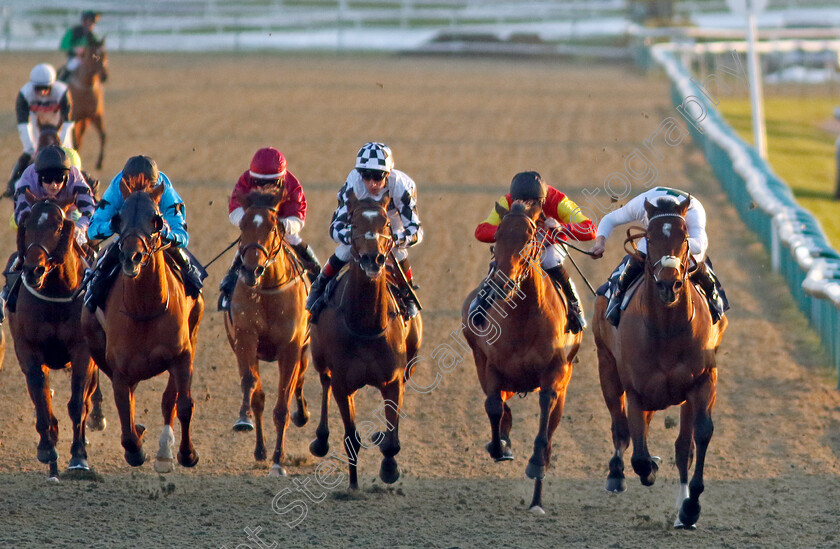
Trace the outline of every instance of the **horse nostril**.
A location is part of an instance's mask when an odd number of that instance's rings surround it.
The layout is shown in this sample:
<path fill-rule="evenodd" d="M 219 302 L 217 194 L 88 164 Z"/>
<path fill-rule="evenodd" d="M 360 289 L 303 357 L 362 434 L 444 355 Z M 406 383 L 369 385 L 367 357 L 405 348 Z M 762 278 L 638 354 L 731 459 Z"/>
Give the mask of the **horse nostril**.
<path fill-rule="evenodd" d="M 141 263 L 142 259 L 142 254 L 139 252 L 135 252 L 130 255 L 130 260 L 133 264 L 137 264 Z"/>
<path fill-rule="evenodd" d="M 382 267 L 384 264 L 386 259 L 384 254 L 377 254 L 376 258 L 376 262 L 377 266 Z"/>
<path fill-rule="evenodd" d="M 43 276 L 46 270 L 43 266 L 38 266 L 34 268 L 32 272 L 34 277 L 39 277 Z"/>
<path fill-rule="evenodd" d="M 674 291 L 676 292 L 680 291 L 683 285 L 682 281 L 678 280 L 674 283 Z"/>
<path fill-rule="evenodd" d="M 254 271 L 254 275 L 256 278 L 260 278 L 264 273 L 265 271 L 265 267 L 261 266 L 257 266 Z"/>

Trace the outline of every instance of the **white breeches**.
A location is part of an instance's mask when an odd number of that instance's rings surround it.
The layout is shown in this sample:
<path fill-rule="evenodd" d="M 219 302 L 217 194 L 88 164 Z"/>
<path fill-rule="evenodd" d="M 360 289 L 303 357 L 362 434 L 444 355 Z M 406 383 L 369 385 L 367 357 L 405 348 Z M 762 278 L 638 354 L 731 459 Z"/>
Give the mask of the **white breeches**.
<path fill-rule="evenodd" d="M 336 249 L 335 254 L 338 259 L 344 262 L 349 262 L 351 258 L 352 246 L 347 244 L 339 244 Z M 393 253 L 397 260 L 398 261 L 402 261 L 408 257 L 408 253 L 406 248 L 394 248 Z"/>
<path fill-rule="evenodd" d="M 566 251 L 558 244 L 551 244 L 546 246 L 545 246 L 541 256 L 541 265 L 544 269 L 548 269 L 561 265 L 567 256 Z"/>

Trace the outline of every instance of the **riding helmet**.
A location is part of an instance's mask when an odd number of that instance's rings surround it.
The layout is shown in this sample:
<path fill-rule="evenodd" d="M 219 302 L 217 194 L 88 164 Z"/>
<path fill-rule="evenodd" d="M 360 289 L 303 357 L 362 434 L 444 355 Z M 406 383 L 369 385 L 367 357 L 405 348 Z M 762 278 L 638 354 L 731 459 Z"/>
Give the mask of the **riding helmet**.
<path fill-rule="evenodd" d="M 56 80 L 56 72 L 52 65 L 43 63 L 37 65 L 31 70 L 30 77 L 30 82 L 36 87 L 46 88 L 52 86 Z"/>
<path fill-rule="evenodd" d="M 394 166 L 393 156 L 390 148 L 383 143 L 375 142 L 368 142 L 358 151 L 356 161 L 355 168 L 360 169 L 365 169 L 376 170 L 384 172 L 391 172 Z"/>
<path fill-rule="evenodd" d="M 143 155 L 138 155 L 130 158 L 126 163 L 122 171 L 123 177 L 128 178 L 144 175 L 147 181 L 151 182 L 156 185 L 159 177 L 159 171 L 155 161 L 150 157 Z"/>
<path fill-rule="evenodd" d="M 54 145 L 50 145 L 39 150 L 35 160 L 35 171 L 40 174 L 52 171 L 58 171 L 69 172 L 71 168 L 71 163 L 66 153 L 61 147 Z"/>
<path fill-rule="evenodd" d="M 535 199 L 544 200 L 547 195 L 547 187 L 543 182 L 539 173 L 534 171 L 522 172 L 515 175 L 511 183 L 510 190 L 512 200 L 526 200 Z"/>
<path fill-rule="evenodd" d="M 277 180 L 283 178 L 286 172 L 286 160 L 283 154 L 278 150 L 272 147 L 266 147 L 258 150 L 254 155 L 250 164 L 249 173 L 252 178 L 267 180 Z"/>
<path fill-rule="evenodd" d="M 81 13 L 81 19 L 83 22 L 89 20 L 94 22 L 98 21 L 101 15 L 101 12 L 90 10 L 86 10 Z"/>

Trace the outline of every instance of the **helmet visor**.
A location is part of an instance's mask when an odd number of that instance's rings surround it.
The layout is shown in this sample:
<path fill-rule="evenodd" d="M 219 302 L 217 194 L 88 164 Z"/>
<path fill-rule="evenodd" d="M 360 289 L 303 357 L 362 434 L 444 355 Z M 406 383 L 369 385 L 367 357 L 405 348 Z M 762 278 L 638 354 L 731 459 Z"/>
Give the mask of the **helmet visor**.
<path fill-rule="evenodd" d="M 39 173 L 38 176 L 39 183 L 43 185 L 50 184 L 57 184 L 62 185 L 66 183 L 68 179 L 68 172 L 60 169 L 51 169 L 49 170 L 45 170 Z"/>

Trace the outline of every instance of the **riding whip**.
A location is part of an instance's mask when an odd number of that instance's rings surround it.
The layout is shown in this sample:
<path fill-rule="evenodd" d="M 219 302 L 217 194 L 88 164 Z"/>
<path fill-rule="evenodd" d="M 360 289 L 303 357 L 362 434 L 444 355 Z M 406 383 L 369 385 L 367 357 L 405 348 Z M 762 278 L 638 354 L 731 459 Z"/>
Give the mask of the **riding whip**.
<path fill-rule="evenodd" d="M 591 292 L 592 292 L 593 296 L 597 295 L 594 289 L 588 280 L 582 272 L 577 264 L 571 255 L 566 247 L 567 246 L 571 247 L 576 250 L 581 251 L 584 253 L 588 253 L 589 252 L 584 252 L 575 246 L 571 245 L 564 241 L 558 239 L 558 243 L 563 246 L 567 254 L 567 256 Z"/>
<path fill-rule="evenodd" d="M 209 262 L 203 266 L 204 271 L 213 263 L 217 260 L 240 241 L 240 237 L 235 240 L 221 252 Z"/>

